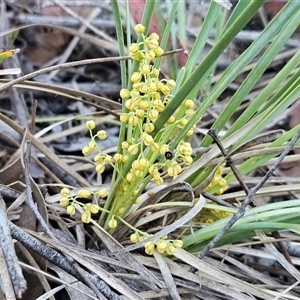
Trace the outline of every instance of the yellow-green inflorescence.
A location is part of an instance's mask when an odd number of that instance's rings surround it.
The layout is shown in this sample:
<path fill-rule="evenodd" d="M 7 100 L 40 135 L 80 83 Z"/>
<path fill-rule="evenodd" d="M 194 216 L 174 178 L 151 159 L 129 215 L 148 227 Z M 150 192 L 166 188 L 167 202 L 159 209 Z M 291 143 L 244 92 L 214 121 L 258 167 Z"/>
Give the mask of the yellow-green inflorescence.
<path fill-rule="evenodd" d="M 232 215 L 232 213 L 219 209 L 203 208 L 200 212 L 199 214 L 194 217 L 193 221 L 201 223 L 205 223 L 208 224 L 213 223 L 218 220 Z M 226 181 L 222 176 L 223 171 L 224 167 L 224 163 L 217 168 L 217 169 L 212 180 L 206 189 L 208 191 L 213 190 L 217 188 L 216 192 L 214 192 L 215 194 L 220 195 L 222 194 L 227 190 L 228 186 Z"/>
<path fill-rule="evenodd" d="M 156 240 L 146 242 L 144 246 L 146 254 L 151 255 L 153 254 L 155 250 L 162 254 L 167 253 L 165 254 L 172 255 L 176 252 L 176 248 L 180 248 L 183 246 L 183 242 L 180 240 L 168 240 L 166 235 Z M 132 233 L 130 237 L 130 239 L 132 243 L 137 243 L 141 242 L 146 239 L 150 235 L 141 235 L 137 230 L 136 232 Z"/>
<path fill-rule="evenodd" d="M 219 166 L 215 172 L 214 176 L 212 180 L 206 189 L 208 191 L 213 190 L 217 187 L 218 189 L 213 193 L 219 195 L 220 195 L 224 193 L 228 188 L 227 182 L 223 177 L 222 175 L 224 167 L 224 164 L 223 164 Z"/>
<path fill-rule="evenodd" d="M 133 43 L 129 48 L 131 57 L 138 63 L 137 71 L 133 72 L 130 78 L 131 82 L 129 89 L 121 89 L 120 94 L 124 109 L 119 121 L 126 127 L 126 139 L 120 145 L 120 150 L 112 156 L 107 154 L 100 149 L 97 141 L 106 139 L 106 132 L 102 130 L 95 132 L 96 125 L 93 120 L 87 121 L 86 126 L 90 133 L 90 142 L 82 149 L 82 153 L 86 156 L 94 155 L 95 170 L 100 174 L 104 172 L 107 164 L 114 168 L 115 176 L 119 181 L 118 187 L 108 192 L 102 189 L 94 193 L 84 189 L 74 197 L 70 197 L 70 192 L 66 189 L 62 189 L 61 205 L 67 208 L 67 213 L 72 215 L 76 212 L 75 203 L 83 206 L 82 222 L 87 223 L 91 222 L 91 216 L 100 210 L 106 212 L 109 219 L 105 221 L 104 228 L 116 228 L 120 219 L 124 224 L 124 219 L 131 206 L 140 202 L 139 196 L 149 182 L 159 185 L 163 184 L 165 176 L 172 178 L 181 173 L 184 167 L 193 164 L 192 156 L 193 150 L 189 142 L 182 140 L 176 145 L 171 144 L 172 139 L 178 130 L 183 129 L 194 114 L 195 103 L 187 98 L 178 109 L 168 120 L 164 127 L 159 129 L 156 135 L 152 135 L 155 129 L 155 122 L 167 107 L 173 96 L 172 91 L 176 86 L 176 82 L 172 79 L 160 79 L 160 70 L 154 67 L 153 63 L 156 57 L 163 55 L 164 51 L 159 45 L 159 37 L 156 33 L 152 33 L 148 37 L 144 35 L 144 25 L 138 24 L 134 29 L 142 38 L 141 43 Z M 161 253 L 171 254 L 182 245 L 181 241 L 160 240 L 145 244 L 146 253 L 151 254 L 156 249 Z M 111 199 L 109 207 L 101 208 L 98 204 L 98 198 L 106 198 Z M 93 199 L 94 204 L 86 204 L 78 202 L 78 198 Z M 186 128 L 186 136 L 193 135 L 194 124 L 191 128 Z"/>

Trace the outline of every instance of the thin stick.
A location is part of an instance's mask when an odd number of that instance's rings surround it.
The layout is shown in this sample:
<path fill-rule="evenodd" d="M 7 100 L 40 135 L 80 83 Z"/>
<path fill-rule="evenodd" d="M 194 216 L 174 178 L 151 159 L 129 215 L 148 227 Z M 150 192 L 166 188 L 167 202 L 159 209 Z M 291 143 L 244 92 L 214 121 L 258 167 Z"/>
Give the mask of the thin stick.
<path fill-rule="evenodd" d="M 262 187 L 278 167 L 279 165 L 292 149 L 296 143 L 300 136 L 300 131 L 299 129 L 288 145 L 265 175 L 258 183 L 257 185 L 249 190 L 249 193 L 246 198 L 243 202 L 238 212 L 232 216 L 232 217 L 224 227 L 220 231 L 208 244 L 197 256 L 200 259 L 204 257 L 212 248 L 224 235 L 236 222 L 239 219 L 244 215 L 247 207 L 252 201 L 254 196 L 258 190 Z M 195 272 L 196 270 L 193 266 L 190 270 L 191 272 Z"/>
<path fill-rule="evenodd" d="M 79 280 L 82 281 L 82 276 L 72 264 L 76 262 L 71 258 L 67 258 L 60 253 L 54 249 L 44 244 L 21 229 L 11 222 L 9 222 L 9 226 L 11 233 L 12 237 L 21 243 L 25 247 L 30 249 L 44 258 L 48 261 L 59 267 Z M 99 279 L 83 269 L 84 274 L 97 288 L 106 298 L 113 300 L 120 300 L 120 297 L 114 292 L 110 288 L 104 281 Z"/>
<path fill-rule="evenodd" d="M 228 155 L 219 138 L 216 131 L 217 130 L 211 129 L 207 132 L 214 140 L 219 148 L 225 159 L 228 165 L 236 177 L 247 196 L 249 193 L 249 189 L 247 185 L 245 183 L 241 174 L 233 162 L 232 157 L 231 159 L 232 154 Z M 292 262 L 287 250 L 282 242 L 278 242 L 278 247 L 280 247 L 281 252 L 282 252 L 287 260 L 288 261 L 292 264 Z M 275 238 L 279 238 L 281 236 L 280 235 L 277 231 L 272 233 Z M 264 135 L 260 138 L 254 139 L 253 142 L 258 141 L 261 139 L 266 139 L 265 135 Z M 256 206 L 255 203 L 249 203 L 250 206 Z M 252 202 L 254 202 L 254 199 L 252 199 Z"/>
<path fill-rule="evenodd" d="M 129 56 L 123 56 L 121 57 L 115 57 L 101 58 L 89 59 L 78 61 L 70 62 L 45 68 L 20 77 L 6 83 L 1 86 L 0 87 L 0 92 L 1 92 L 16 84 L 20 83 L 26 80 L 28 80 L 40 75 L 47 73 L 65 68 L 93 64 L 98 63 L 102 63 L 116 61 L 129 60 L 132 58 Z M 169 55 L 177 53 L 183 51 L 183 49 L 178 49 L 170 51 L 164 53 L 163 55 Z"/>
<path fill-rule="evenodd" d="M 9 275 L 15 294 L 18 298 L 22 298 L 22 295 L 25 291 L 27 287 L 27 283 L 23 276 L 22 271 L 19 265 L 17 256 L 16 255 L 10 231 L 6 213 L 4 201 L 0 192 L 0 247 L 2 248 L 3 254 Z"/>
<path fill-rule="evenodd" d="M 36 117 L 37 105 L 37 101 L 38 100 L 34 99 L 32 105 L 31 119 L 30 128 L 30 132 L 33 134 L 35 134 L 35 123 Z"/>
<path fill-rule="evenodd" d="M 30 174 L 30 167 L 31 147 L 31 141 L 27 139 L 26 144 L 26 148 L 24 160 L 24 168 L 25 168 L 24 172 L 26 187 L 26 194 L 25 201 L 26 203 L 30 208 L 34 214 L 36 218 L 40 224 L 43 230 L 47 235 L 53 239 L 57 239 L 53 233 L 48 226 L 45 221 L 42 217 L 37 208 L 33 200 L 32 195 L 31 181 Z"/>
<path fill-rule="evenodd" d="M 249 189 L 248 187 L 243 180 L 243 179 L 240 173 L 234 164 L 230 155 L 229 157 L 219 138 L 215 129 L 211 129 L 206 133 L 211 136 L 217 145 L 225 159 L 228 165 L 234 174 L 241 186 L 247 195 L 249 193 Z"/>
<path fill-rule="evenodd" d="M 215 196 L 205 191 L 204 190 L 201 194 L 206 198 L 220 205 L 232 208 L 237 208 L 234 205 L 223 200 L 218 197 Z"/>

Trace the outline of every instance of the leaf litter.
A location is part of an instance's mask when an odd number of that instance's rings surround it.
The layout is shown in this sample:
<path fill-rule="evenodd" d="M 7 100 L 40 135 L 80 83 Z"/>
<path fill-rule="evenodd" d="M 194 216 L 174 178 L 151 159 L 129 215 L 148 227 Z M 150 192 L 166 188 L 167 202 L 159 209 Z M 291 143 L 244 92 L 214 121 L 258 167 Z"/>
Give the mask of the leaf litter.
<path fill-rule="evenodd" d="M 86 1 L 74 1 L 66 6 L 59 1 L 46 5 L 31 6 L 28 2 L 11 1 L 1 8 L 1 17 L 8 19 L 7 28 L 1 28 L 1 40 L 10 32 L 17 35 L 13 46 L 21 45 L 21 52 L 13 61 L 13 65 L 3 64 L 4 68 L 20 68 L 25 75 L 37 71 L 36 75 L 21 80 L 13 86 L 19 99 L 13 106 L 7 89 L 14 77 L 0 78 L 1 100 L 1 114 L 0 119 L 1 137 L 0 168 L 1 193 L 5 202 L 8 225 L 19 249 L 18 256 L 27 284 L 27 291 L 22 295 L 24 299 L 222 299 L 299 299 L 298 272 L 294 267 L 300 263 L 295 250 L 289 263 L 271 243 L 275 239 L 265 235 L 260 229 L 256 231 L 257 236 L 248 242 L 216 247 L 202 260 L 180 248 L 171 259 L 156 253 L 153 258 L 144 255 L 138 245 L 130 246 L 128 235 L 117 233 L 114 238 L 95 224 L 89 228 L 84 226 L 75 218 L 69 218 L 59 206 L 60 188 L 66 184 L 78 189 L 80 186 L 109 187 L 110 173 L 99 178 L 93 173 L 91 158 L 83 159 L 81 149 L 85 143 L 86 135 L 83 124 L 88 116 L 100 116 L 96 125 L 110 132 L 104 148 L 114 152 L 117 146 L 117 133 L 114 117 L 122 111 L 118 99 L 120 87 L 120 68 L 117 60 L 109 58 L 118 56 L 118 50 L 113 19 L 110 7 L 102 3 L 97 4 L 98 16 L 93 16 L 94 2 Z M 271 177 L 268 185 L 259 190 L 256 196 L 272 201 L 271 196 L 279 195 L 287 201 L 292 193 L 299 194 L 299 185 L 293 180 L 299 176 L 298 150 L 297 146 L 279 168 L 277 176 Z M 132 222 L 139 222 L 144 229 L 156 223 L 159 232 L 170 233 L 187 224 L 186 228 L 192 228 L 194 216 L 201 207 L 200 201 L 197 206 L 182 209 L 182 218 L 170 225 L 163 225 L 161 213 L 151 217 L 142 210 L 132 217 Z M 209 128 L 243 78 L 239 76 L 222 97 L 203 118 L 204 130 Z M 268 129 L 283 128 L 283 120 L 288 120 L 287 125 L 289 129 L 300 123 L 298 111 L 300 107 L 297 103 Z M 25 204 L 29 185 L 32 190 L 32 198 L 39 214 L 54 236 L 47 236 L 37 220 L 32 208 Z M 193 166 L 196 170 L 212 162 L 219 150 L 215 146 L 202 156 Z M 193 34 L 197 27 L 194 22 L 202 18 L 203 12 L 193 8 L 190 2 L 188 30 Z M 35 113 L 35 131 L 31 133 L 28 124 L 21 124 L 22 116 L 32 116 L 34 111 L 33 99 L 37 99 L 38 104 Z M 146 195 L 144 202 L 154 206 L 168 195 L 168 188 L 166 193 L 158 190 L 154 196 Z M 26 140 L 30 140 L 34 147 L 31 153 L 30 168 L 26 175 L 24 161 Z M 54 66 L 81 59 L 90 59 L 101 58 L 90 67 L 85 62 L 77 69 L 74 63 L 58 69 Z M 299 236 L 287 231 L 282 233 L 283 242 L 288 241 L 296 250 L 299 245 Z M 229 200 L 243 200 L 245 194 L 239 190 L 232 190 L 219 198 Z M 267 84 L 270 75 L 265 74 L 249 96 L 249 101 L 254 98 L 258 90 Z M 255 155 L 250 146 L 242 151 L 237 150 L 236 161 Z M 173 184 L 180 184 L 194 172 L 191 168 L 177 177 Z M 223 141 L 225 147 L 243 135 L 243 130 Z M 164 211 L 167 219 L 179 212 L 156 206 L 157 212 Z M 276 59 L 269 72 L 276 70 L 276 64 L 284 63 L 284 56 Z M 138 21 L 141 16 L 138 8 L 132 15 Z M 189 272 L 190 265 L 198 269 L 198 275 Z M 220 68 L 233 59 L 229 56 L 220 64 Z M 55 67 L 44 74 L 38 71 L 51 66 Z M 256 176 L 249 176 L 249 183 L 255 185 Z M 26 187 L 24 178 L 30 174 L 32 178 Z M 52 24 L 44 24 L 49 16 Z M 281 152 L 282 148 L 270 150 Z M 231 46 L 238 48 L 240 43 Z M 259 145 L 268 142 L 258 141 Z M 38 290 L 37 285 L 44 287 Z M 203 137 L 199 132 L 199 140 Z"/>

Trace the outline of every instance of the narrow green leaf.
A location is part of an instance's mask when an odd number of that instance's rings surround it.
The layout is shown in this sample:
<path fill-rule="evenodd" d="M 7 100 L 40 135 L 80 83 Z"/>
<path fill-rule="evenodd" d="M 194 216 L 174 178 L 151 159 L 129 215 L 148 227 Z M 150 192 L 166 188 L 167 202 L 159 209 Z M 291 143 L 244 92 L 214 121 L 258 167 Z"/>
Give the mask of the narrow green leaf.
<path fill-rule="evenodd" d="M 190 93 L 193 90 L 198 90 L 204 82 L 206 78 L 202 76 L 208 74 L 207 71 L 212 68 L 213 64 L 232 40 L 236 35 L 247 23 L 265 1 L 255 1 L 250 3 L 245 10 L 233 24 L 219 40 L 195 70 L 191 74 L 183 84 L 176 94 L 172 100 L 168 105 L 168 109 L 164 110 L 159 117 L 155 123 L 155 130 L 152 135 L 156 135 L 160 128 L 166 123 L 168 119 L 174 112 L 180 104 Z M 203 110 L 212 105 L 207 103 L 206 107 L 203 108 Z"/>

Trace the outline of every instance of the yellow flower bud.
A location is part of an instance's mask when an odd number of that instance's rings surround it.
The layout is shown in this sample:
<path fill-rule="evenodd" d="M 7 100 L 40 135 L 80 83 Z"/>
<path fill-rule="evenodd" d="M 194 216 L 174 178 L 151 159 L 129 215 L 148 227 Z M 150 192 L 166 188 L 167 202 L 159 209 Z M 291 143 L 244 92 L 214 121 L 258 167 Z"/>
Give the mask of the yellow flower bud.
<path fill-rule="evenodd" d="M 82 189 L 81 191 L 80 189 L 77 193 L 77 196 L 81 198 L 89 198 L 92 194 L 92 192 L 91 191 L 86 189 Z"/>
<path fill-rule="evenodd" d="M 149 89 L 151 92 L 155 92 L 157 89 L 157 87 L 156 83 L 152 82 L 149 84 Z"/>
<path fill-rule="evenodd" d="M 140 106 L 143 110 L 147 110 L 149 106 L 149 101 L 145 100 L 143 100 L 140 102 Z"/>
<path fill-rule="evenodd" d="M 141 68 L 141 73 L 145 75 L 150 73 L 151 67 L 148 65 L 143 65 Z"/>
<path fill-rule="evenodd" d="M 190 136 L 193 135 L 194 132 L 193 129 L 191 129 L 187 131 L 186 136 Z"/>
<path fill-rule="evenodd" d="M 67 188 L 63 188 L 60 193 L 61 193 L 62 196 L 66 197 L 70 194 L 70 190 Z"/>
<path fill-rule="evenodd" d="M 118 153 L 117 152 L 114 156 L 114 160 L 117 164 L 118 163 L 122 162 L 123 156 L 122 154 Z"/>
<path fill-rule="evenodd" d="M 181 248 L 183 246 L 183 242 L 180 240 L 174 240 L 173 243 L 174 247 L 177 248 Z"/>
<path fill-rule="evenodd" d="M 184 126 L 188 123 L 188 120 L 184 118 L 181 118 L 179 122 L 179 125 Z"/>
<path fill-rule="evenodd" d="M 148 90 L 148 85 L 146 84 L 142 84 L 139 89 L 139 92 L 143 94 L 146 94 Z"/>
<path fill-rule="evenodd" d="M 64 197 L 60 199 L 60 206 L 65 207 L 67 207 L 69 204 L 69 198 L 68 197 Z"/>
<path fill-rule="evenodd" d="M 135 106 L 133 101 L 131 100 L 133 99 L 128 99 L 127 101 L 126 99 L 125 106 L 129 111 L 133 111 Z"/>
<path fill-rule="evenodd" d="M 153 68 L 151 74 L 152 76 L 157 77 L 158 77 L 160 72 L 159 69 L 155 68 Z"/>
<path fill-rule="evenodd" d="M 136 161 L 133 161 L 132 165 L 132 169 L 135 170 L 139 170 L 141 167 L 139 160 L 134 160 Z"/>
<path fill-rule="evenodd" d="M 90 212 L 94 214 L 97 214 L 98 213 L 100 209 L 99 205 L 95 204 L 91 204 L 90 207 Z"/>
<path fill-rule="evenodd" d="M 98 163 L 98 164 L 102 162 L 103 160 L 103 156 L 101 155 L 96 155 L 93 160 L 94 160 L 94 162 Z"/>
<path fill-rule="evenodd" d="M 148 135 L 146 135 L 143 140 L 143 141 L 146 146 L 151 146 L 149 145 L 153 144 L 154 141 L 152 136 Z"/>
<path fill-rule="evenodd" d="M 144 169 L 148 167 L 149 165 L 149 161 L 145 158 L 143 158 L 139 160 L 141 170 L 142 169 Z"/>
<path fill-rule="evenodd" d="M 92 151 L 89 147 L 90 146 L 85 146 L 82 150 L 83 155 L 86 156 L 90 155 Z"/>
<path fill-rule="evenodd" d="M 150 241 L 146 242 L 144 246 L 146 250 L 147 249 L 150 250 L 154 250 L 155 246 L 154 242 L 153 241 Z"/>
<path fill-rule="evenodd" d="M 71 216 L 75 214 L 76 210 L 74 206 L 75 205 L 69 205 L 67 208 L 66 213 L 67 211 L 67 215 L 68 214 Z"/>
<path fill-rule="evenodd" d="M 130 91 L 127 89 L 121 89 L 120 92 L 120 96 L 122 99 L 126 98 L 130 96 Z"/>
<path fill-rule="evenodd" d="M 139 178 L 143 177 L 143 170 L 135 170 L 134 173 L 135 176 Z"/>
<path fill-rule="evenodd" d="M 128 161 L 129 157 L 128 155 L 124 155 L 122 159 L 123 164 L 124 163 Z"/>
<path fill-rule="evenodd" d="M 137 116 L 130 116 L 128 122 L 130 124 L 134 127 L 137 126 L 139 120 Z"/>
<path fill-rule="evenodd" d="M 183 160 L 186 165 L 191 165 L 193 162 L 193 158 L 190 156 L 185 156 L 184 155 Z"/>
<path fill-rule="evenodd" d="M 154 39 L 151 40 L 150 39 L 148 44 L 149 48 L 155 51 L 159 45 L 159 44 L 158 40 Z"/>
<path fill-rule="evenodd" d="M 191 100 L 187 99 L 186 101 L 185 99 L 184 106 L 188 109 L 193 109 L 195 106 L 195 102 L 194 104 L 193 100 Z"/>
<path fill-rule="evenodd" d="M 160 91 L 164 86 L 164 84 L 160 81 L 158 82 L 157 83 L 157 87 Z"/>
<path fill-rule="evenodd" d="M 144 33 L 145 29 L 145 27 L 141 24 L 137 24 L 134 28 L 136 33 L 139 34 L 140 34 Z"/>
<path fill-rule="evenodd" d="M 157 40 L 158 42 L 159 38 L 159 35 L 156 33 L 151 33 L 149 37 L 150 40 Z"/>
<path fill-rule="evenodd" d="M 153 175 L 158 174 L 158 170 L 159 171 L 157 166 L 156 165 L 152 165 L 150 166 L 148 171 L 150 175 L 155 176 Z"/>
<path fill-rule="evenodd" d="M 186 117 L 189 119 L 195 114 L 195 111 L 192 109 L 187 109 L 185 112 Z M 196 124 L 192 125 L 195 127 L 196 127 Z"/>
<path fill-rule="evenodd" d="M 138 72 L 134 72 L 131 77 L 131 81 L 134 83 L 137 83 L 141 81 L 142 77 L 140 73 Z"/>
<path fill-rule="evenodd" d="M 149 113 L 149 118 L 152 120 L 156 120 L 159 114 L 159 113 L 156 109 L 152 109 Z"/>
<path fill-rule="evenodd" d="M 169 244 L 166 249 L 167 254 L 169 255 L 173 255 L 175 253 L 176 249 L 173 245 Z"/>
<path fill-rule="evenodd" d="M 130 235 L 130 241 L 133 243 L 137 243 L 139 239 L 139 234 L 138 233 L 134 233 Z"/>
<path fill-rule="evenodd" d="M 227 185 L 227 181 L 223 178 L 221 177 L 218 182 L 218 185 L 222 187 L 226 187 Z"/>
<path fill-rule="evenodd" d="M 152 100 L 160 100 L 160 93 L 158 92 L 152 92 L 151 95 Z M 160 104 L 159 107 L 161 106 Z"/>
<path fill-rule="evenodd" d="M 121 145 L 122 149 L 123 149 L 127 150 L 129 146 L 129 143 L 126 141 L 124 141 L 124 143 L 123 141 Z"/>
<path fill-rule="evenodd" d="M 126 176 L 126 179 L 128 183 L 131 183 L 134 179 L 134 177 L 132 173 L 128 173 Z"/>
<path fill-rule="evenodd" d="M 127 123 L 129 118 L 128 114 L 124 113 L 120 115 L 120 121 L 123 123 Z"/>
<path fill-rule="evenodd" d="M 158 177 L 154 178 L 154 183 L 157 185 L 161 185 L 163 182 L 163 178 L 159 177 L 161 176 L 156 176 Z"/>
<path fill-rule="evenodd" d="M 167 243 L 165 241 L 161 241 L 157 244 L 157 248 L 158 252 L 162 254 L 163 253 L 164 253 L 167 247 Z"/>
<path fill-rule="evenodd" d="M 155 128 L 154 124 L 152 123 L 145 123 L 144 125 L 143 123 L 143 128 L 145 131 L 146 132 L 153 132 Z"/>
<path fill-rule="evenodd" d="M 116 228 L 118 224 L 117 225 L 117 221 L 113 218 L 109 220 L 108 225 L 109 228 Z"/>
<path fill-rule="evenodd" d="M 145 111 L 141 109 L 138 109 L 136 112 L 136 116 L 141 119 L 143 119 L 145 115 Z"/>
<path fill-rule="evenodd" d="M 84 211 L 81 217 L 81 221 L 84 223 L 90 223 L 91 221 L 91 215 L 90 211 Z"/>
<path fill-rule="evenodd" d="M 143 240 L 147 237 L 142 236 L 139 236 L 139 238 L 138 242 L 143 242 Z"/>
<path fill-rule="evenodd" d="M 149 50 L 149 52 L 147 52 L 144 54 L 144 58 L 149 61 L 150 61 L 154 60 L 155 56 L 155 54 L 153 50 L 151 50 L 152 51 L 151 54 Z"/>
<path fill-rule="evenodd" d="M 159 107 L 163 105 L 164 107 L 162 100 L 160 99 L 156 99 L 153 101 L 153 106 L 154 104 L 155 108 Z"/>
<path fill-rule="evenodd" d="M 94 150 L 97 148 L 97 145 L 95 141 L 90 141 L 88 145 L 88 146 L 92 152 Z"/>
<path fill-rule="evenodd" d="M 101 164 L 98 164 L 95 169 L 96 169 L 96 172 L 100 174 L 104 172 L 105 170 L 105 165 Z"/>
<path fill-rule="evenodd" d="M 153 255 L 154 253 L 154 249 L 151 249 L 145 248 L 145 253 L 148 255 Z"/>
<path fill-rule="evenodd" d="M 154 142 L 154 143 L 150 145 L 150 148 L 152 152 L 156 152 L 159 151 L 160 146 L 159 145 L 157 142 Z"/>
<path fill-rule="evenodd" d="M 138 150 L 138 146 L 136 145 L 130 145 L 128 149 L 128 152 L 132 155 L 133 155 L 137 154 Z"/>
<path fill-rule="evenodd" d="M 171 168 L 170 166 L 167 170 L 168 175 L 171 177 L 173 177 L 177 175 L 176 169 L 175 168 L 171 166 Z"/>
<path fill-rule="evenodd" d="M 129 48 L 130 52 L 133 54 L 139 51 L 139 45 L 136 43 L 132 43 Z"/>
<path fill-rule="evenodd" d="M 167 81 L 167 85 L 170 89 L 174 89 L 176 85 L 176 82 L 173 80 L 171 79 Z"/>
<path fill-rule="evenodd" d="M 175 164 L 174 167 L 176 171 L 177 174 L 180 174 L 182 171 L 182 169 L 180 165 L 179 164 Z"/>
<path fill-rule="evenodd" d="M 188 147 L 185 147 L 183 152 L 182 153 L 186 156 L 191 156 L 193 152 L 193 149 Z"/>
<path fill-rule="evenodd" d="M 169 119 L 167 121 L 168 124 L 170 124 L 174 123 L 175 119 L 175 118 L 176 117 L 173 116 L 169 117 Z"/>
<path fill-rule="evenodd" d="M 86 126 L 88 130 L 93 130 L 95 127 L 95 122 L 92 120 L 90 120 L 86 122 Z"/>
<path fill-rule="evenodd" d="M 107 190 L 104 188 L 102 188 L 98 190 L 98 195 L 102 198 L 106 197 L 107 195 Z"/>
<path fill-rule="evenodd" d="M 166 144 L 165 144 L 161 146 L 160 150 L 160 154 L 164 156 L 167 151 L 169 151 L 169 146 Z"/>
<path fill-rule="evenodd" d="M 139 61 L 143 59 L 144 57 L 142 53 L 140 52 L 135 52 L 137 53 L 132 53 L 131 58 L 134 60 Z"/>
<path fill-rule="evenodd" d="M 106 131 L 105 130 L 101 130 L 97 132 L 97 137 L 101 140 L 102 140 L 106 139 L 107 135 Z"/>
<path fill-rule="evenodd" d="M 162 56 L 164 54 L 164 50 L 159 46 L 158 47 L 154 49 L 155 55 L 158 56 Z"/>
<path fill-rule="evenodd" d="M 141 200 L 142 199 L 138 198 L 135 200 L 135 204 L 140 204 Z"/>
<path fill-rule="evenodd" d="M 133 102 L 134 106 L 135 107 L 136 107 L 140 106 L 141 100 L 142 102 L 142 97 L 138 96 L 140 97 L 135 97 Z"/>
<path fill-rule="evenodd" d="M 167 85 L 165 85 L 160 89 L 163 94 L 166 95 L 170 94 L 171 90 Z"/>
<path fill-rule="evenodd" d="M 134 83 L 132 86 L 132 87 L 135 91 L 139 91 L 139 89 L 141 85 L 141 83 Z"/>
<path fill-rule="evenodd" d="M 106 155 L 105 160 L 106 163 L 110 164 L 112 161 L 112 156 L 108 155 Z"/>

